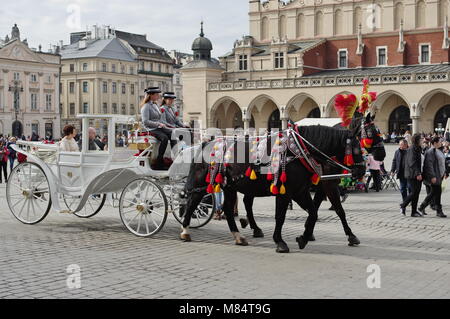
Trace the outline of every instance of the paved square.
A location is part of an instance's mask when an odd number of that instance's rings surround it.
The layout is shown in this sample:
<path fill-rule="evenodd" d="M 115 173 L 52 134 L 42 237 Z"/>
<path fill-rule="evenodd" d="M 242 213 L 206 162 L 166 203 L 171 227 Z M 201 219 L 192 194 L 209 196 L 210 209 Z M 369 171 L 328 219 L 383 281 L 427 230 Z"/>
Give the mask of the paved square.
<path fill-rule="evenodd" d="M 255 204 L 255 215 L 266 236 L 262 239 L 252 239 L 249 228 L 241 232 L 251 241 L 248 247 L 235 247 L 225 221 L 213 221 L 204 228 L 192 231 L 193 243 L 183 243 L 178 240 L 180 227 L 171 215 L 165 228 L 153 238 L 147 239 L 138 238 L 127 232 L 120 222 L 118 210 L 108 205 L 94 219 L 86 220 L 53 212 L 40 224 L 33 226 L 22 225 L 10 214 L 5 198 L 5 187 L 3 183 L 0 189 L 0 298 L 396 298 L 450 298 L 450 219 L 438 219 L 430 209 L 428 217 L 417 219 L 401 216 L 398 207 L 400 194 L 392 190 L 379 193 L 352 193 L 344 205 L 351 228 L 362 242 L 361 247 L 348 247 L 340 222 L 334 212 L 328 211 L 329 203 L 323 203 L 315 233 L 317 240 L 300 252 L 294 238 L 303 232 L 306 213 L 297 207 L 290 211 L 284 229 L 284 237 L 291 249 L 291 254 L 277 255 L 271 237 L 274 226 L 274 199 L 258 199 Z M 381 288 L 368 289 L 367 285 L 368 265 L 377 264 L 381 270 Z M 81 289 L 69 289 L 67 285 L 68 274 L 67 269 L 69 265 L 79 265 L 81 272 Z M 443 194 L 444 211 L 450 212 L 450 191 Z M 244 213 L 241 201 L 240 214 Z M 391 164 L 387 158 L 387 168 Z"/>

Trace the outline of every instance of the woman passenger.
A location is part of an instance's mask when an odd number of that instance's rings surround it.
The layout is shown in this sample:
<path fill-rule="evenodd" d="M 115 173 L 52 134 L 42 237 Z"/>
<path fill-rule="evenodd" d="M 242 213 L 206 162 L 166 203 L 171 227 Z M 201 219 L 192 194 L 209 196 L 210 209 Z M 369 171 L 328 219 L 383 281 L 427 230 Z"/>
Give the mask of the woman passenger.
<path fill-rule="evenodd" d="M 64 152 L 80 152 L 78 144 L 75 140 L 76 132 L 76 131 L 73 125 L 66 125 L 63 130 L 64 138 L 61 140 L 60 145 L 60 150 Z"/>

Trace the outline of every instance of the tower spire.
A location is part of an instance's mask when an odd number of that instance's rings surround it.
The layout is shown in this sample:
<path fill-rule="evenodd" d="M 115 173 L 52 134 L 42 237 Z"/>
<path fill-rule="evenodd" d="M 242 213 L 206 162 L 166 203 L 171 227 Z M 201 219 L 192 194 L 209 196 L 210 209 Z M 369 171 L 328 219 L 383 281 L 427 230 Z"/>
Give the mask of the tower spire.
<path fill-rule="evenodd" d="M 203 25 L 204 23 L 202 19 L 201 24 L 201 30 L 200 37 L 204 37 Z"/>

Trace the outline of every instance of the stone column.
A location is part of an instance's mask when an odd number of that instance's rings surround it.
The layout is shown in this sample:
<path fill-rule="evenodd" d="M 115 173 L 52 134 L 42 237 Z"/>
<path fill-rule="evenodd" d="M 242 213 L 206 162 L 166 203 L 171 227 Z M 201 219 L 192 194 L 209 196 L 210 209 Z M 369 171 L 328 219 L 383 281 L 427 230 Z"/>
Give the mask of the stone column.
<path fill-rule="evenodd" d="M 420 122 L 420 116 L 413 116 L 412 119 L 412 134 L 420 133 L 419 120 Z"/>
<path fill-rule="evenodd" d="M 321 114 L 321 118 L 326 118 L 330 117 L 329 110 L 327 108 L 327 104 L 320 104 L 319 109 L 320 107 Z"/>
<path fill-rule="evenodd" d="M 281 106 L 280 111 L 280 116 L 282 123 L 282 130 L 286 130 L 288 127 L 288 117 L 286 113 L 287 113 L 287 107 L 285 106 Z"/>

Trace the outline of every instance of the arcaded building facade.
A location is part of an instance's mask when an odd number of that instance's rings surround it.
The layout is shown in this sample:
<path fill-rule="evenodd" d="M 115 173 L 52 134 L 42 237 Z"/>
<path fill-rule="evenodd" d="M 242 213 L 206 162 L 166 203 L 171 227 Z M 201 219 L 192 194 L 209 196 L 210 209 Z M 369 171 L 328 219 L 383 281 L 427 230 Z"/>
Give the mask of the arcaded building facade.
<path fill-rule="evenodd" d="M 382 0 L 376 1 L 316 0 L 270 1 L 249 0 L 249 23 L 250 34 L 235 42 L 231 51 L 220 58 L 221 71 L 204 69 L 191 70 L 184 82 L 191 90 L 184 93 L 185 119 L 201 119 L 204 125 L 222 128 L 241 127 L 270 128 L 286 126 L 288 117 L 295 121 L 308 117 L 336 117 L 333 106 L 335 95 L 342 93 L 361 94 L 363 78 L 369 78 L 372 91 L 378 91 L 379 97 L 372 110 L 377 114 L 377 123 L 383 132 L 402 131 L 409 129 L 415 132 L 432 132 L 446 127 L 450 110 L 450 44 L 448 34 L 448 18 L 450 7 L 448 0 Z M 205 92 L 206 98 L 195 96 L 194 88 Z"/>

